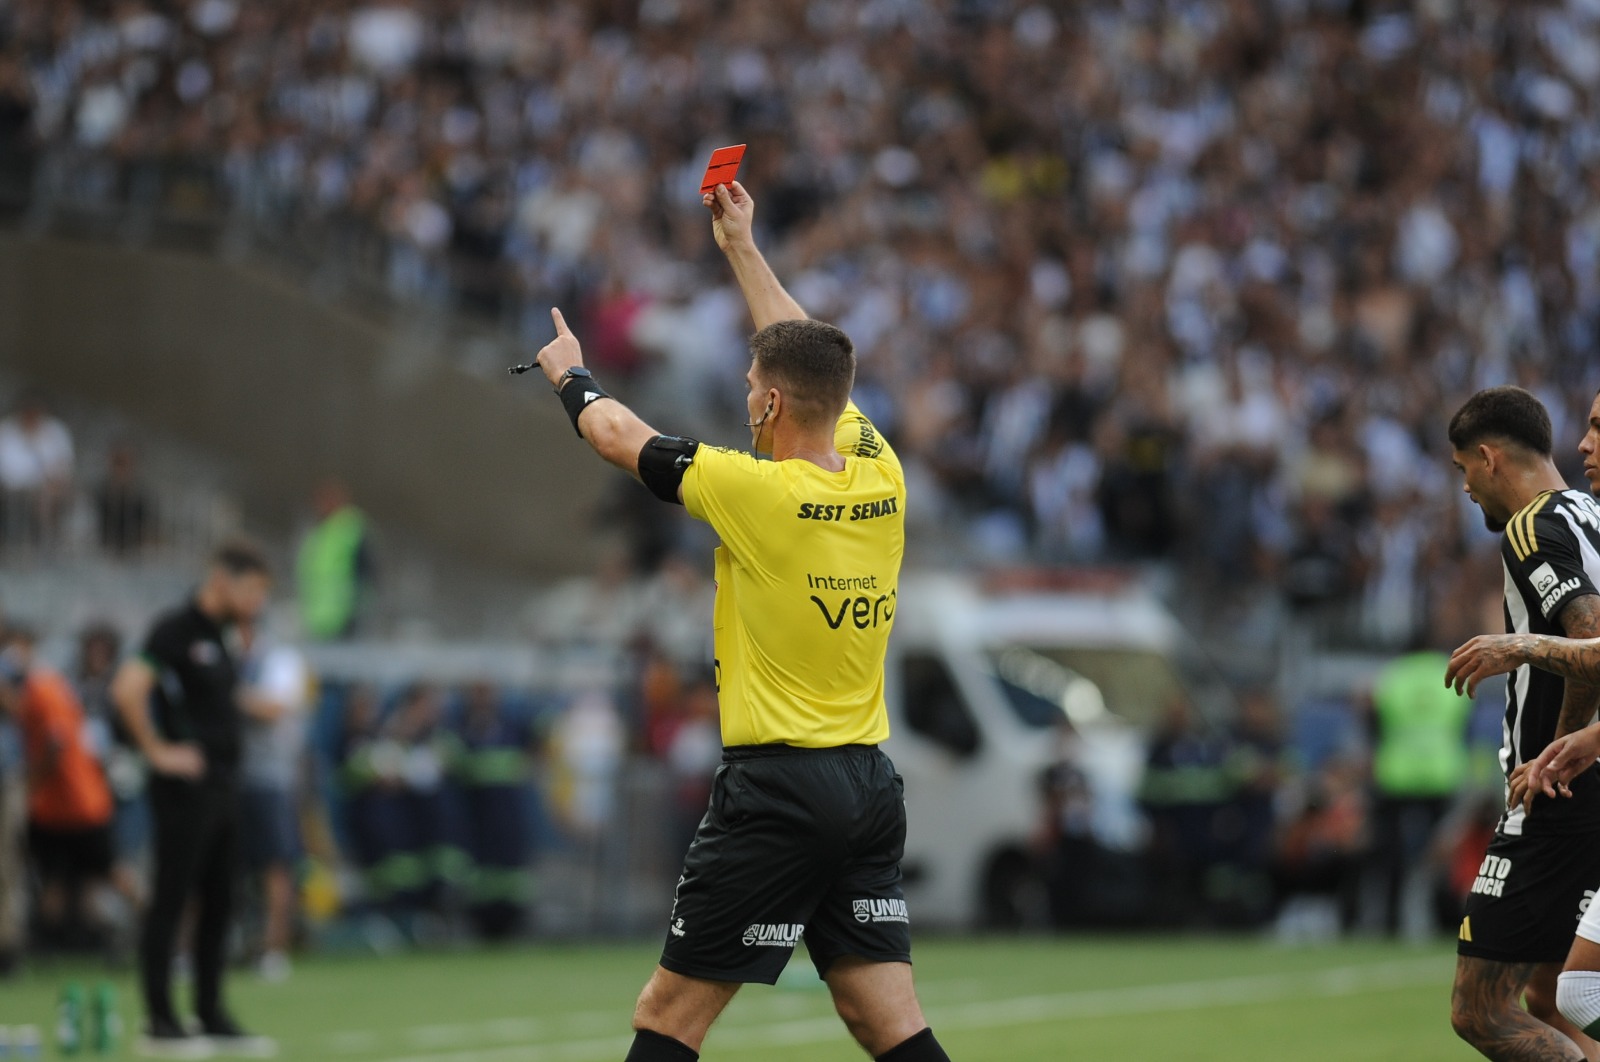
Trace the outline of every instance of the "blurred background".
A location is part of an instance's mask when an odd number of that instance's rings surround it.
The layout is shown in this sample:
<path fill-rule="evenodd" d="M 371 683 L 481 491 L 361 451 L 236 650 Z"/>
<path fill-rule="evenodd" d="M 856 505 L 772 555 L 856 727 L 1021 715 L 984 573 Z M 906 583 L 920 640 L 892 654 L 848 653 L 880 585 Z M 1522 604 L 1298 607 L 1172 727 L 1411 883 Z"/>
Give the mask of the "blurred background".
<path fill-rule="evenodd" d="M 254 897 L 237 953 L 269 979 L 289 977 L 295 952 L 383 951 L 477 940 L 654 937 L 719 752 L 709 661 L 711 535 L 589 456 L 538 382 L 504 374 L 549 339 L 549 306 L 561 305 L 599 378 L 663 430 L 741 446 L 747 313 L 709 234 L 696 183 L 712 147 L 743 141 L 762 245 L 800 303 L 850 332 L 861 355 L 856 397 L 905 460 L 909 484 L 907 577 L 889 667 L 895 755 L 911 788 L 907 888 L 918 923 L 960 929 L 1211 929 L 1320 941 L 1345 936 L 1450 937 L 1496 815 L 1502 685 L 1458 705 L 1433 753 L 1387 744 L 1419 704 L 1442 691 L 1443 650 L 1502 625 L 1496 543 L 1453 477 L 1443 426 L 1474 389 L 1518 382 L 1545 400 L 1570 481 L 1600 363 L 1600 4 L 1592 0 L 1090 0 L 592 0 L 0 0 L 0 612 L 34 667 L 67 675 L 115 803 L 118 869 L 107 883 L 9 877 L 14 929 L 0 962 L 65 952 L 127 954 L 149 841 L 140 768 L 109 719 L 106 678 L 156 613 L 189 592 L 208 547 L 241 529 L 269 544 L 278 594 L 249 675 L 292 708 L 258 735 L 253 784 L 293 797 L 294 835 L 241 867 Z M 18 780 L 23 754 L 13 732 L 0 770 Z"/>

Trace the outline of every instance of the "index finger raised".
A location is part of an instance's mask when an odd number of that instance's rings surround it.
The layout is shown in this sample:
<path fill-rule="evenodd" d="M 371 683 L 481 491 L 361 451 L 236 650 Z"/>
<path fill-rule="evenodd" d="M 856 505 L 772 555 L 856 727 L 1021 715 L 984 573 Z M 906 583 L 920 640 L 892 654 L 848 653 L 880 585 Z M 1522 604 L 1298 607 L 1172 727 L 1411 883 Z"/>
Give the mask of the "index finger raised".
<path fill-rule="evenodd" d="M 572 334 L 564 319 L 560 309 L 552 306 L 551 311 L 553 320 L 558 336 L 571 336 Z"/>

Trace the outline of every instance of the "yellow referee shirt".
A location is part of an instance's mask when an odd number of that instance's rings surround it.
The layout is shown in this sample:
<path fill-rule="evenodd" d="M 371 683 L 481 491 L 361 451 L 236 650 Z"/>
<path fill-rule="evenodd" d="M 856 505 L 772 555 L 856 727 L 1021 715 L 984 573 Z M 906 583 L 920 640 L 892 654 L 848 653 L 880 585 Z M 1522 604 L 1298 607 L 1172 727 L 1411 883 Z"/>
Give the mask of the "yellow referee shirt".
<path fill-rule="evenodd" d="M 835 444 L 846 466 L 835 474 L 805 460 L 761 461 L 746 453 L 702 445 L 681 483 L 686 511 L 713 526 L 722 541 L 715 554 L 714 640 L 723 744 L 727 745 L 783 743 L 807 748 L 880 743 L 889 733 L 884 697 L 884 659 L 896 607 L 898 576 L 904 549 L 905 478 L 898 458 L 852 402 L 837 423 Z"/>

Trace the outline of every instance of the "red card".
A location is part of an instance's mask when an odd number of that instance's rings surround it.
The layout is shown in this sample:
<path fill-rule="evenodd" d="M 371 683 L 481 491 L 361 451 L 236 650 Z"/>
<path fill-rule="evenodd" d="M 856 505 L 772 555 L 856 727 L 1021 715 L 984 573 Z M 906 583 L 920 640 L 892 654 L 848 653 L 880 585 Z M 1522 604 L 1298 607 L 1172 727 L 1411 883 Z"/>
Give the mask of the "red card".
<path fill-rule="evenodd" d="M 702 181 L 701 190 L 702 194 L 713 192 L 718 184 L 731 185 L 736 175 L 746 150 L 745 143 L 716 149 L 712 154 Z"/>

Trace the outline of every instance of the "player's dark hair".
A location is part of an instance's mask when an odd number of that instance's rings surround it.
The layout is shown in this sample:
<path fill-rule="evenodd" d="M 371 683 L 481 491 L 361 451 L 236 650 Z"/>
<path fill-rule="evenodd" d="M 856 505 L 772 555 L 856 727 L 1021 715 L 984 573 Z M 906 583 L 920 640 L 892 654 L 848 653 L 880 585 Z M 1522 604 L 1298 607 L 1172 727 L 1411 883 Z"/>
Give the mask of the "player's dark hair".
<path fill-rule="evenodd" d="M 808 319 L 776 321 L 751 336 L 749 344 L 755 364 L 763 377 L 779 387 L 798 420 L 811 425 L 831 425 L 845 408 L 853 385 L 855 370 L 855 356 L 852 342 L 844 332 L 829 324 Z"/>
<path fill-rule="evenodd" d="M 1465 451 L 1490 439 L 1507 441 L 1543 457 L 1550 457 L 1553 449 L 1551 420 L 1543 404 L 1530 392 L 1515 386 L 1500 386 L 1476 392 L 1452 417 L 1448 430 L 1449 441 L 1456 451 Z"/>
<path fill-rule="evenodd" d="M 212 566 L 235 576 L 259 574 L 265 576 L 270 576 L 270 569 L 264 550 L 254 542 L 241 536 L 224 540 L 212 553 L 210 560 Z"/>

